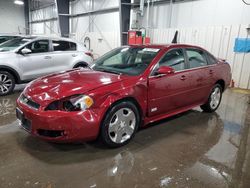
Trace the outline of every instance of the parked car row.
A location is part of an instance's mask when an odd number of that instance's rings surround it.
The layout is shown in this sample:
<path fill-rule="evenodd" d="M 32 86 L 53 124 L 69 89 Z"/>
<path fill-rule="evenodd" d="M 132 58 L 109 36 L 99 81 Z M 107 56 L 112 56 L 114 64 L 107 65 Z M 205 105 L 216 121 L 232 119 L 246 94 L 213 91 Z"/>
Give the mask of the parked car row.
<path fill-rule="evenodd" d="M 195 46 L 175 44 L 176 45 L 156 45 L 124 46 L 113 50 L 100 58 L 88 69 L 77 69 L 41 77 L 29 83 L 17 100 L 17 116 L 23 128 L 32 135 L 48 141 L 57 142 L 71 142 L 92 140 L 100 137 L 105 144 L 111 147 L 117 147 L 127 144 L 134 136 L 139 127 L 199 106 L 206 112 L 213 112 L 219 107 L 223 92 L 228 87 L 231 80 L 231 73 L 230 66 L 224 61 L 219 60 L 202 48 Z M 64 41 L 51 39 L 31 38 L 21 38 L 15 48 L 11 48 L 13 41 L 2 46 L 2 51 L 6 51 L 4 56 L 8 66 L 15 64 L 14 70 L 18 70 L 17 63 L 22 65 L 18 73 L 20 80 L 34 79 L 36 76 L 80 66 L 86 66 L 81 59 L 86 58 L 86 63 L 90 63 L 90 57 L 86 55 L 87 51 L 78 44 L 74 45 L 71 41 Z M 6 77 L 10 80 L 9 83 L 16 82 L 15 77 L 6 71 L 1 71 L 2 77 L 1 85 L 5 84 Z M 12 51 L 8 52 L 9 47 Z"/>
<path fill-rule="evenodd" d="M 42 76 L 57 72 L 69 70 L 73 68 L 86 67 L 91 66 L 93 62 L 93 58 L 91 53 L 83 44 L 64 38 L 55 38 L 32 36 L 19 36 L 5 42 L 0 45 L 0 95 L 6 95 L 12 92 L 16 84 L 25 83 Z"/>

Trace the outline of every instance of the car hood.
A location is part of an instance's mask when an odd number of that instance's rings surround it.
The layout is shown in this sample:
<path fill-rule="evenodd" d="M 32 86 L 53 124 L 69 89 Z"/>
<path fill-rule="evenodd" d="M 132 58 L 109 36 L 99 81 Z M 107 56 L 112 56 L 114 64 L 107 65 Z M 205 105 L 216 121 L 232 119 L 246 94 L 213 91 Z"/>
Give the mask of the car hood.
<path fill-rule="evenodd" d="M 1 52 L 0 50 L 0 59 L 6 59 L 12 57 L 14 57 L 16 55 L 13 51 L 9 51 L 5 52 L 6 51 Z"/>
<path fill-rule="evenodd" d="M 129 76 L 124 76 L 96 71 L 90 70 L 80 69 L 76 69 L 78 70 L 73 70 L 44 77 L 37 79 L 29 84 L 25 89 L 24 94 L 29 97 L 34 101 L 42 105 L 47 105 L 51 102 L 65 97 L 77 94 L 83 94 L 91 90 L 110 84 L 123 80 Z"/>

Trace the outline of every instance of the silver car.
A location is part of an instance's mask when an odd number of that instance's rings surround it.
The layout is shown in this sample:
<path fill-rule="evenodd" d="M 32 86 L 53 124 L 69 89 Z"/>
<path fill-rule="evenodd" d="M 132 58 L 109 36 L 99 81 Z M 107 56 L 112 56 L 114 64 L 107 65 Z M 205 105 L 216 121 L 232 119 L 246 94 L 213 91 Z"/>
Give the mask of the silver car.
<path fill-rule="evenodd" d="M 0 95 L 6 95 L 13 91 L 15 84 L 19 84 L 27 82 L 44 75 L 67 70 L 74 68 L 85 67 L 91 66 L 93 62 L 93 58 L 91 53 L 87 50 L 85 46 L 81 44 L 65 38 L 53 38 L 32 36 L 30 37 L 22 37 L 10 40 L 0 45 Z"/>

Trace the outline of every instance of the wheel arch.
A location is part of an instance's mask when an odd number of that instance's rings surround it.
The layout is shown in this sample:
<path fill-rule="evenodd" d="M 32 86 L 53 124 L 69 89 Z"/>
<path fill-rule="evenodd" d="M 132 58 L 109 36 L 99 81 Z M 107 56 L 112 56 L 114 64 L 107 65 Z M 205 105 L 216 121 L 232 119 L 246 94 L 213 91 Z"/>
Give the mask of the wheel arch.
<path fill-rule="evenodd" d="M 222 91 L 226 90 L 225 89 L 225 81 L 223 79 L 219 79 L 215 84 L 219 84 L 222 88 Z"/>
<path fill-rule="evenodd" d="M 89 64 L 83 61 L 82 61 L 80 62 L 79 62 L 75 64 L 74 64 L 73 68 L 77 68 L 78 66 L 83 65 L 87 67 L 88 65 Z"/>
<path fill-rule="evenodd" d="M 14 79 L 15 79 L 15 83 L 17 83 L 17 84 L 21 82 L 20 76 L 19 75 L 17 71 L 10 67 L 6 66 L 0 65 L 0 71 L 4 71 L 8 72 L 13 75 Z"/>
<path fill-rule="evenodd" d="M 110 104 L 105 110 L 105 111 L 102 116 L 101 118 L 99 130 L 98 134 L 98 138 L 100 136 L 101 126 L 103 122 L 105 119 L 105 118 L 111 109 L 116 105 L 122 102 L 126 102 L 128 101 L 134 104 L 138 110 L 140 118 L 139 127 L 141 127 L 144 117 L 143 119 L 143 112 L 142 108 L 138 102 L 134 97 L 128 96 L 126 96 L 121 98 L 117 98 L 111 97 L 113 98 L 108 99 L 108 104 Z"/>
<path fill-rule="evenodd" d="M 114 106 L 119 103 L 123 102 L 127 102 L 127 101 L 131 102 L 137 107 L 140 117 L 143 117 L 143 112 L 141 107 L 137 100 L 133 97 L 129 96 L 127 96 L 122 98 L 121 98 L 113 102 L 110 107 L 109 107 L 107 111 L 109 110 Z"/>

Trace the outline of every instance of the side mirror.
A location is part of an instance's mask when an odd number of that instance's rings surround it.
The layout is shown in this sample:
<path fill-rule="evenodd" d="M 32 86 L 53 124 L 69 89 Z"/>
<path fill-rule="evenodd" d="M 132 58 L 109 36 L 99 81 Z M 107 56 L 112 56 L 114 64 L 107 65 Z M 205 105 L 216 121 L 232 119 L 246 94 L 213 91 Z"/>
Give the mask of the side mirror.
<path fill-rule="evenodd" d="M 20 52 L 22 53 L 20 54 L 26 55 L 24 54 L 28 54 L 32 52 L 31 50 L 27 48 L 23 48 Z"/>
<path fill-rule="evenodd" d="M 171 67 L 167 66 L 162 66 L 158 69 L 157 73 L 158 75 L 163 74 L 172 74 L 176 71 Z"/>

